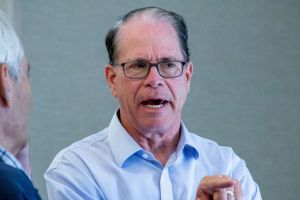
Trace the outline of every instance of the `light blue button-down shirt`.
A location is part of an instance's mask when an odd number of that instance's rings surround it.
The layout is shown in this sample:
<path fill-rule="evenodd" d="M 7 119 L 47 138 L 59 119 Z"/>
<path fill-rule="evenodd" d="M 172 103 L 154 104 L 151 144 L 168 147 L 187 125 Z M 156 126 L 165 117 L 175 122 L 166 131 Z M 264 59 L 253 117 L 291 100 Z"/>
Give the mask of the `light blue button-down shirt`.
<path fill-rule="evenodd" d="M 198 136 L 188 131 L 182 122 L 181 127 L 181 135 L 177 149 L 172 155 L 164 167 L 151 153 L 144 150 L 130 136 L 122 126 L 118 118 L 116 112 L 109 126 L 100 132 L 75 143 L 61 151 L 54 159 L 45 174 L 45 178 L 46 182 L 49 200 L 100 200 L 104 199 L 111 200 L 140 200 L 144 199 L 151 200 L 194 200 L 199 183 L 204 176 L 221 174 L 233 177 L 240 181 L 244 191 L 245 199 L 261 200 L 259 188 L 253 180 L 244 162 L 228 147 L 223 147 L 210 140 Z"/>

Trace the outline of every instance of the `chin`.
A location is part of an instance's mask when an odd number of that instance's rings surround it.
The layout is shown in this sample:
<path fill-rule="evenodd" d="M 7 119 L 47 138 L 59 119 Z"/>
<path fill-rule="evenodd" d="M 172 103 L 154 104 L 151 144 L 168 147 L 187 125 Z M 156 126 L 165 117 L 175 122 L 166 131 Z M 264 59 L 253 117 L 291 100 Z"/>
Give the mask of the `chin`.
<path fill-rule="evenodd" d="M 166 123 L 162 120 L 149 120 L 145 122 L 140 124 L 142 128 L 143 132 L 163 132 L 167 130 L 168 129 Z"/>

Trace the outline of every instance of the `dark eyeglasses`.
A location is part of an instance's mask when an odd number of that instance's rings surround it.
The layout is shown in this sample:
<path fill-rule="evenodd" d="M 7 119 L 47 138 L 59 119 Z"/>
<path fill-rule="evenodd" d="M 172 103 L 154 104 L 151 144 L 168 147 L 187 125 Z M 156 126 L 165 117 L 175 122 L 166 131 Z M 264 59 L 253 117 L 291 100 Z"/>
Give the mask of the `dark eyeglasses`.
<path fill-rule="evenodd" d="M 141 79 L 147 77 L 152 66 L 156 67 L 157 70 L 160 76 L 164 78 L 173 78 L 181 76 L 183 72 L 183 68 L 186 66 L 187 62 L 181 61 L 161 61 L 156 63 L 152 63 L 141 61 L 133 61 L 131 62 L 127 62 L 119 64 L 113 64 L 114 66 L 118 66 L 118 65 L 123 67 L 124 75 L 129 78 L 137 79 Z"/>

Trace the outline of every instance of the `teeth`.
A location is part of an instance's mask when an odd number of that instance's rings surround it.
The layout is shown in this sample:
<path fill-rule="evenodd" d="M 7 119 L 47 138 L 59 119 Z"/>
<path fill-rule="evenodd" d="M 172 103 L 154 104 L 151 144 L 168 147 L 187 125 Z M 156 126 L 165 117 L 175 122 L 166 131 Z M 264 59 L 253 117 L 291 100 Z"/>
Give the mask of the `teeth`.
<path fill-rule="evenodd" d="M 164 104 L 154 105 L 147 104 L 146 106 L 147 108 L 156 109 L 161 108 L 163 105 Z"/>

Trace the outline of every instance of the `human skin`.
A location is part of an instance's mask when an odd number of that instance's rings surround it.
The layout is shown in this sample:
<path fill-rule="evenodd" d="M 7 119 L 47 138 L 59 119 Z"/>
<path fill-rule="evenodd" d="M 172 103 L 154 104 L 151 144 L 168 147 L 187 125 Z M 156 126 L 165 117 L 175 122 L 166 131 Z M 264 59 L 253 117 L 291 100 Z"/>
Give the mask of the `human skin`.
<path fill-rule="evenodd" d="M 172 153 L 175 151 L 180 135 L 180 126 L 182 109 L 189 91 L 190 83 L 192 75 L 192 63 L 188 62 L 187 66 L 184 69 L 182 76 L 174 78 L 162 78 L 155 67 L 152 67 L 147 77 L 143 79 L 131 79 L 124 76 L 122 67 L 117 67 L 109 65 L 106 66 L 106 77 L 112 93 L 119 101 L 120 107 L 120 116 L 121 122 L 127 131 L 137 142 L 140 146 L 154 154 L 156 158 L 164 164 Z M 164 60 L 175 60 L 184 61 L 180 48 L 178 38 L 175 31 L 171 25 L 166 21 L 152 22 L 154 21 L 140 20 L 135 17 L 125 24 L 121 29 L 119 33 L 119 44 L 117 62 L 121 63 L 139 60 L 155 63 Z M 152 100 L 160 100 L 161 103 L 154 104 Z"/>

